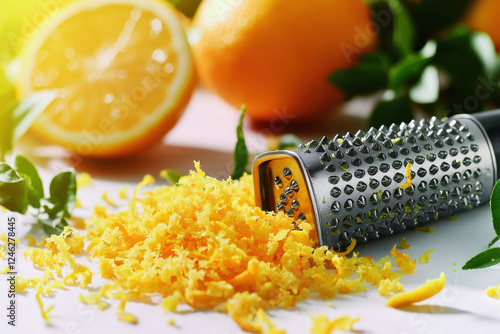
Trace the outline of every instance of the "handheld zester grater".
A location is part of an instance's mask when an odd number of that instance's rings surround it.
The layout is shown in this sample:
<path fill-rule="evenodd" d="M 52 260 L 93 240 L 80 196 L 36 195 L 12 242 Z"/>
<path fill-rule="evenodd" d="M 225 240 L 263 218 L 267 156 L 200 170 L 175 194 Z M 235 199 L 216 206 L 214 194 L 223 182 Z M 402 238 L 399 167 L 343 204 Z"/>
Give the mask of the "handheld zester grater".
<path fill-rule="evenodd" d="M 348 133 L 299 145 L 296 150 L 286 150 L 263 153 L 255 158 L 253 166 L 256 204 L 267 211 L 283 212 L 297 221 L 305 220 L 313 224 L 311 235 L 317 242 L 317 246 L 327 246 L 339 252 L 347 248 L 353 238 L 359 243 L 364 243 L 371 239 L 377 239 L 442 217 L 451 215 L 461 210 L 474 208 L 488 201 L 496 181 L 500 156 L 500 109 L 470 115 L 460 114 L 447 119 L 414 120 L 407 124 L 383 126 L 378 129 L 372 128 L 367 132 L 359 131 L 355 134 Z"/>

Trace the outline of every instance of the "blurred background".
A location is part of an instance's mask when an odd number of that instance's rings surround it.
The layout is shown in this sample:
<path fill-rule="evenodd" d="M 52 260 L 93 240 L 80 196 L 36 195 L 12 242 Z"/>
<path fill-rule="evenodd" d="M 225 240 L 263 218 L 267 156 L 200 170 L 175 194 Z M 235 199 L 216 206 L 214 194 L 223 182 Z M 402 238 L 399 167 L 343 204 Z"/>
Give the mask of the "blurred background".
<path fill-rule="evenodd" d="M 40 165 L 59 158 L 81 170 L 88 170 L 112 177 L 127 175 L 132 169 L 141 174 L 168 167 L 186 172 L 193 160 L 217 161 L 209 172 L 218 177 L 226 177 L 232 169 L 232 151 L 236 142 L 236 125 L 241 105 L 246 105 L 244 127 L 250 153 L 293 147 L 300 139 L 307 140 L 333 134 L 434 116 L 441 117 L 496 108 L 500 103 L 498 82 L 499 74 L 500 26 L 495 23 L 500 9 L 498 0 L 313 0 L 309 1 L 259 0 L 19 0 L 0 2 L 0 144 L 2 158 L 16 150 L 38 159 Z"/>

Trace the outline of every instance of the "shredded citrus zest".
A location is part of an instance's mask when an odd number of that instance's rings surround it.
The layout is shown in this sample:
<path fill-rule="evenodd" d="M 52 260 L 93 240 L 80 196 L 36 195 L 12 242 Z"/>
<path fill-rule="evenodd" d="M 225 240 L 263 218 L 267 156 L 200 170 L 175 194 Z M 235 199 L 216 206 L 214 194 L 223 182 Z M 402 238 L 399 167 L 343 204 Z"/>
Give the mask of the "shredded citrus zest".
<path fill-rule="evenodd" d="M 265 323 L 268 326 L 264 329 L 263 333 L 266 334 L 286 334 L 286 331 L 284 330 L 277 329 L 275 324 L 271 321 L 262 308 L 257 311 L 257 316 L 261 322 Z"/>
<path fill-rule="evenodd" d="M 91 175 L 85 172 L 81 173 L 77 176 L 77 188 L 87 187 L 92 185 L 92 179 Z"/>
<path fill-rule="evenodd" d="M 44 306 L 40 296 L 41 293 L 37 293 L 35 296 L 35 297 L 40 308 L 42 317 L 48 325 L 50 322 L 49 313 L 53 310 L 54 306 L 51 306 L 44 310 Z"/>
<path fill-rule="evenodd" d="M 322 314 L 323 315 L 313 316 L 313 324 L 311 330 L 311 334 L 330 334 L 336 330 L 353 331 L 352 327 L 354 323 L 360 320 L 360 317 L 355 318 L 351 318 L 350 316 L 346 316 L 340 317 L 330 321 L 327 316 Z"/>
<path fill-rule="evenodd" d="M 28 246 L 33 246 L 37 243 L 36 239 L 32 236 L 31 235 L 27 235 L 23 238 L 26 240 L 28 240 Z"/>
<path fill-rule="evenodd" d="M 436 250 L 434 249 L 432 249 L 424 253 L 418 258 L 418 261 L 420 264 L 424 264 L 429 262 L 430 256 L 429 254 L 434 251 Z"/>
<path fill-rule="evenodd" d="M 434 228 L 431 226 L 426 226 L 424 227 L 415 227 L 415 229 L 413 230 L 417 231 L 429 233 L 434 233 Z"/>
<path fill-rule="evenodd" d="M 127 193 L 129 188 L 130 187 L 126 186 L 125 187 L 119 190 L 118 195 L 120 199 L 126 199 L 128 198 L 128 194 Z"/>
<path fill-rule="evenodd" d="M 458 220 L 457 219 L 457 217 L 455 216 L 451 216 L 450 215 L 449 220 L 454 221 Z"/>
<path fill-rule="evenodd" d="M 30 248 L 23 255 L 31 260 L 36 268 L 44 270 L 44 278 L 21 279 L 18 288 L 23 291 L 30 288 L 43 289 L 44 294 L 62 286 L 77 284 L 84 288 L 92 282 L 93 272 L 84 265 L 77 263 L 76 254 L 86 253 L 95 259 L 99 268 L 99 273 L 106 282 L 100 289 L 79 296 L 80 301 L 101 310 L 110 306 L 107 300 L 111 298 L 120 300 L 118 315 L 121 321 L 136 323 L 138 318 L 125 311 L 125 302 L 149 301 L 152 295 L 163 296 L 162 309 L 175 313 L 179 304 L 184 303 L 195 309 L 215 309 L 220 312 L 227 312 L 243 330 L 256 333 L 275 330 L 259 315 L 259 311 L 277 307 L 292 307 L 313 292 L 323 298 L 332 298 L 339 293 L 351 293 L 366 290 L 366 285 L 378 286 L 381 296 L 401 291 L 400 274 L 392 269 L 392 262 L 387 256 L 375 262 L 371 257 L 359 257 L 358 253 L 346 256 L 354 247 L 354 240 L 347 252 L 339 254 L 324 247 L 315 248 L 315 242 L 308 237 L 312 226 L 306 221 L 300 221 L 298 230 L 293 227 L 293 219 L 282 213 L 268 213 L 255 206 L 252 177 L 246 174 L 238 181 L 222 181 L 206 176 L 196 161 L 195 170 L 180 179 L 177 187 L 163 186 L 138 194 L 141 188 L 155 181 L 149 175 L 138 185 L 127 208 L 117 213 L 110 214 L 105 207 L 96 205 L 94 215 L 85 221 L 89 243 L 85 251 L 83 238 L 74 227 L 66 227 L 62 235 L 46 238 L 44 249 Z M 393 248 L 391 254 L 403 273 L 412 271 L 416 263 Z M 61 281 L 53 278 L 63 274 L 62 267 L 68 267 Z"/>
<path fill-rule="evenodd" d="M 153 176 L 149 174 L 148 174 L 144 176 L 143 179 L 136 187 L 133 194 L 133 198 L 134 200 L 136 199 L 138 194 L 141 189 L 149 185 L 151 185 L 155 184 L 155 180 Z"/>
<path fill-rule="evenodd" d="M 416 260 L 411 260 L 409 256 L 406 254 L 397 251 L 396 249 L 396 245 L 395 244 L 391 250 L 391 255 L 394 259 L 395 264 L 400 268 L 403 273 L 411 273 L 413 272 L 416 265 Z"/>
<path fill-rule="evenodd" d="M 409 162 L 408 162 L 406 166 L 405 172 L 407 181 L 405 184 L 401 184 L 400 187 L 400 188 L 405 189 L 411 187 L 411 172 L 410 168 L 411 168 L 413 164 Z"/>
<path fill-rule="evenodd" d="M 410 244 L 407 241 L 405 237 L 401 237 L 403 238 L 399 241 L 399 248 L 405 250 L 406 250 L 410 248 Z"/>
<path fill-rule="evenodd" d="M 355 248 L 356 244 L 356 239 L 351 239 L 351 243 L 347 248 L 345 252 L 335 252 L 336 255 L 341 256 L 345 256 L 350 253 L 351 253 L 354 248 Z"/>
<path fill-rule="evenodd" d="M 175 324 L 175 323 L 174 319 L 169 319 L 168 322 L 169 325 L 174 326 Z"/>
<path fill-rule="evenodd" d="M 495 286 L 497 287 L 489 287 L 485 290 L 486 294 L 490 297 L 495 298 L 495 297 L 500 299 L 500 283 Z"/>
<path fill-rule="evenodd" d="M 112 207 L 117 207 L 116 203 L 113 200 L 109 199 L 108 194 L 108 192 L 106 191 L 104 191 L 101 198 L 102 198 L 103 201 L 107 204 Z"/>
<path fill-rule="evenodd" d="M 74 226 L 79 229 L 85 229 L 87 227 L 84 219 L 79 217 L 70 217 L 69 219 L 72 223 L 73 221 L 73 226 Z"/>
<path fill-rule="evenodd" d="M 397 295 L 393 296 L 387 301 L 387 305 L 391 307 L 396 308 L 408 306 L 414 303 L 420 302 L 429 298 L 435 295 L 441 291 L 444 287 L 446 282 L 446 278 L 444 273 L 442 273 L 438 279 L 428 280 L 422 285 L 413 290 L 401 293 Z"/>

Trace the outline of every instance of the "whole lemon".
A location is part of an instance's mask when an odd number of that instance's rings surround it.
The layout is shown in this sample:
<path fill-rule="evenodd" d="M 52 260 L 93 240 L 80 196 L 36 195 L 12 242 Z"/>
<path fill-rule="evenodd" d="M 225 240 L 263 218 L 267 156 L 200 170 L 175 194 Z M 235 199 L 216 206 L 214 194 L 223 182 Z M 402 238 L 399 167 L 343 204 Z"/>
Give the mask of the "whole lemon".
<path fill-rule="evenodd" d="M 375 48 L 377 27 L 371 19 L 369 8 L 362 0 L 312 0 L 306 1 L 272 0 L 204 0 L 195 15 L 189 35 L 198 74 L 202 84 L 214 91 L 233 106 L 247 105 L 247 114 L 253 119 L 259 121 L 270 121 L 280 117 L 290 121 L 298 121 L 315 118 L 339 104 L 343 98 L 342 93 L 328 82 L 327 77 L 336 70 L 357 64 L 358 55 Z"/>
<path fill-rule="evenodd" d="M 472 4 L 469 11 L 466 16 L 465 23 L 475 30 L 479 31 L 483 31 L 489 34 L 495 45 L 497 51 L 500 51 L 500 26 L 498 23 L 498 16 L 500 12 L 500 1 L 496 0 L 475 0 Z"/>

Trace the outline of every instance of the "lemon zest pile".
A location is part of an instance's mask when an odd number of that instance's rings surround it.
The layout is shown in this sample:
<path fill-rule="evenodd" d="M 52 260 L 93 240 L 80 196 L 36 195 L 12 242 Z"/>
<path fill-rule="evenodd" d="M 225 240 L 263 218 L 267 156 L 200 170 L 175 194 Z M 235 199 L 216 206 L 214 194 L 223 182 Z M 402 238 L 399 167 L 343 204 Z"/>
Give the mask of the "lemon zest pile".
<path fill-rule="evenodd" d="M 313 324 L 311 330 L 311 334 L 329 334 L 337 330 L 352 331 L 353 324 L 360 320 L 360 317 L 354 318 L 349 317 L 351 316 L 346 316 L 340 317 L 330 321 L 327 316 L 322 314 L 323 315 L 313 316 Z"/>
<path fill-rule="evenodd" d="M 424 253 L 418 258 L 418 261 L 420 264 L 424 264 L 429 262 L 430 256 L 429 254 L 434 251 L 436 250 L 434 249 L 432 249 Z"/>
<path fill-rule="evenodd" d="M 338 293 L 350 293 L 366 290 L 367 285 L 378 286 L 379 293 L 384 296 L 402 291 L 400 272 L 393 270 L 389 256 L 377 261 L 357 253 L 347 256 L 354 247 L 354 243 L 345 253 L 336 253 L 324 247 L 315 248 L 315 242 L 309 238 L 311 224 L 302 220 L 296 230 L 292 219 L 283 213 L 267 213 L 255 206 L 252 177 L 246 174 L 238 181 L 221 181 L 207 176 L 200 168 L 199 163 L 195 163 L 196 170 L 181 178 L 177 187 L 161 186 L 137 196 L 141 188 L 154 182 L 152 176 L 146 176 L 135 190 L 132 200 L 124 211 L 110 215 L 105 207 L 96 206 L 92 217 L 86 220 L 88 245 L 85 252 L 83 238 L 74 227 L 66 227 L 62 235 L 47 237 L 44 249 L 30 248 L 25 252 L 25 258 L 30 258 L 36 268 L 44 270 L 44 278 L 22 279 L 18 289 L 34 288 L 45 295 L 64 285 L 77 285 L 85 289 L 92 281 L 93 274 L 88 267 L 76 262 L 75 254 L 87 253 L 97 261 L 100 275 L 108 281 L 96 291 L 81 294 L 78 299 L 101 310 L 110 306 L 106 299 L 119 299 L 118 315 L 121 321 L 136 323 L 139 319 L 125 311 L 125 303 L 147 301 L 153 294 L 164 297 L 160 307 L 169 312 L 176 312 L 179 304 L 186 304 L 195 309 L 215 309 L 221 312 L 227 312 L 242 329 L 254 333 L 282 333 L 262 315 L 267 309 L 292 307 L 313 292 L 323 298 L 333 298 Z M 416 261 L 396 251 L 394 246 L 390 253 L 403 274 L 412 272 Z M 69 267 L 68 273 L 59 281 L 53 275 L 62 275 L 63 266 Z M 41 308 L 43 314 L 49 314 Z"/>
<path fill-rule="evenodd" d="M 404 307 L 427 299 L 439 293 L 444 287 L 446 282 L 446 278 L 443 271 L 438 279 L 428 280 L 422 285 L 413 290 L 401 293 L 397 295 L 392 296 L 387 302 L 387 306 L 395 308 Z"/>
<path fill-rule="evenodd" d="M 412 186 L 411 179 L 411 172 L 410 168 L 411 168 L 413 164 L 409 162 L 408 162 L 406 166 L 405 173 L 407 181 L 405 184 L 401 184 L 399 188 L 406 189 Z"/>

